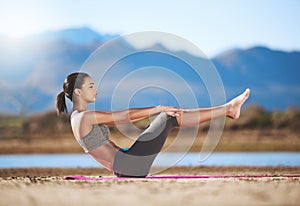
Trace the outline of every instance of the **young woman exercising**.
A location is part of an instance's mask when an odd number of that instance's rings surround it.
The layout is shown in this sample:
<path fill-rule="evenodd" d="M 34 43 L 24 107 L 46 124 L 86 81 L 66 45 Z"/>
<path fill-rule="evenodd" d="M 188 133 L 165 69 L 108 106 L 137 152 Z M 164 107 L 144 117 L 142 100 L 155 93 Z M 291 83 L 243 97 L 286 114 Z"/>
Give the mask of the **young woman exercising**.
<path fill-rule="evenodd" d="M 99 163 L 119 177 L 144 177 L 148 175 L 152 164 L 156 156 L 160 152 L 168 134 L 173 127 L 185 127 L 194 126 L 206 121 L 216 118 L 224 116 L 234 119 L 239 118 L 241 107 L 248 97 L 250 93 L 249 89 L 237 97 L 225 104 L 217 107 L 190 109 L 189 110 L 167 106 L 159 106 L 147 108 L 131 109 L 115 112 L 107 112 L 87 110 L 88 103 L 96 102 L 97 91 L 95 87 L 93 79 L 86 73 L 73 73 L 68 76 L 65 81 L 63 87 L 63 91 L 57 95 L 57 102 L 56 100 L 57 111 L 59 115 L 67 112 L 65 100 L 65 96 L 71 100 L 73 104 L 73 108 L 71 116 L 71 124 L 74 135 L 76 139 L 87 154 L 88 153 Z M 107 125 L 111 125 L 129 122 L 135 122 L 152 116 L 157 115 L 148 128 L 143 132 L 132 146 L 128 150 L 124 150 L 113 143 L 109 138 L 109 130 Z"/>

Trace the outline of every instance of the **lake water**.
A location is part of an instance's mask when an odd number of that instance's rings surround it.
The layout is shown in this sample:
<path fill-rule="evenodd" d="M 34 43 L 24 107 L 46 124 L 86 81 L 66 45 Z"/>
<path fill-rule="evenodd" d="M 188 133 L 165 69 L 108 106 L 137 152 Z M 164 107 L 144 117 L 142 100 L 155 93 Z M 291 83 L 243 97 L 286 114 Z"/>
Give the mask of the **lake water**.
<path fill-rule="evenodd" d="M 223 153 L 217 152 L 219 153 L 213 153 L 204 161 L 200 161 L 200 153 L 161 153 L 154 162 L 154 166 L 196 166 L 200 165 L 207 166 L 300 166 L 300 152 L 275 152 L 245 153 L 237 152 Z M 65 167 L 102 167 L 87 154 L 35 154 L 25 155 L 21 155 L 0 155 L 0 168 L 18 168 L 41 167 L 58 167 L 56 168 Z"/>

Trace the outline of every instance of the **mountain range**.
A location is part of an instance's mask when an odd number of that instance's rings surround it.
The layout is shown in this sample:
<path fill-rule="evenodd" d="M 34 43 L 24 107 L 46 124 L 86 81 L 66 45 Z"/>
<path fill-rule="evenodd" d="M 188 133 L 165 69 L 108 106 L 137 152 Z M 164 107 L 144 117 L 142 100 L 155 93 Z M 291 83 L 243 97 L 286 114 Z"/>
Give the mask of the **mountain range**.
<path fill-rule="evenodd" d="M 62 90 L 62 83 L 68 74 L 79 70 L 93 52 L 106 42 L 121 36 L 117 34 L 101 34 L 87 27 L 82 27 L 42 33 L 17 40 L 2 36 L 0 38 L 0 93 L 1 97 L 0 108 L 0 113 L 24 114 L 54 110 L 55 95 Z M 209 59 L 212 64 L 216 69 L 223 83 L 227 100 L 249 87 L 252 91 L 251 97 L 247 103 L 257 103 L 269 110 L 279 109 L 283 110 L 291 106 L 300 106 L 300 82 L 299 78 L 300 60 L 300 51 L 288 52 L 275 50 L 262 46 L 255 46 L 245 49 L 238 48 L 225 51 Z M 120 109 L 129 105 L 133 107 L 142 106 L 149 106 L 159 104 L 167 104 L 189 107 L 188 100 L 183 97 L 186 92 L 182 83 L 188 82 L 195 93 L 200 106 L 210 106 L 210 95 L 206 88 L 206 83 L 196 78 L 194 73 L 190 70 L 190 66 L 175 58 L 153 52 L 148 52 L 141 54 L 132 55 L 122 62 L 117 62 L 113 67 L 111 72 L 101 83 L 98 98 L 95 107 L 105 110 L 111 109 L 110 104 L 115 86 L 123 82 L 123 77 L 136 70 L 135 78 L 128 76 L 129 82 L 120 87 L 123 95 L 118 95 L 117 103 L 124 98 L 125 104 L 114 107 Z M 201 63 L 202 58 L 184 50 L 170 51 L 176 55 L 184 56 L 193 61 Z M 185 81 L 181 82 L 167 73 L 160 68 L 170 68 Z M 150 50 L 154 48 L 166 51 L 171 50 L 164 45 L 157 43 L 149 46 Z M 129 42 L 123 41 L 121 49 L 128 50 L 137 49 Z M 113 51 L 106 54 L 108 61 L 117 51 Z M 137 91 L 133 94 L 127 92 L 135 86 Z M 179 97 L 172 95 L 172 89 L 178 92 Z M 152 88 L 143 88 L 146 81 Z M 141 72 L 140 68 L 146 68 Z M 131 95 L 132 99 L 126 99 Z M 178 101 L 184 101 L 181 105 Z"/>

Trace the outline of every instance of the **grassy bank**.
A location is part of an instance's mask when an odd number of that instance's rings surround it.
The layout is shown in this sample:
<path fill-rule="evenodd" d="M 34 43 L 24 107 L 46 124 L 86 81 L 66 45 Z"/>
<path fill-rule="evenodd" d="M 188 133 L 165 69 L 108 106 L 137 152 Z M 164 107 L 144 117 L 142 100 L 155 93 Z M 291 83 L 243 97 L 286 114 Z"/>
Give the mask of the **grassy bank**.
<path fill-rule="evenodd" d="M 217 139 L 218 143 L 215 151 L 300 151 L 300 110 L 295 108 L 290 108 L 285 111 L 267 111 L 257 105 L 249 105 L 242 111 L 241 118 L 235 121 L 227 119 L 223 132 L 220 137 L 212 137 Z M 30 116 L 22 116 L 0 115 L 0 154 L 25 153 L 74 153 L 83 151 L 73 137 L 68 116 L 61 118 L 57 117 L 54 111 Z M 163 149 L 170 149 L 177 152 L 188 151 L 186 150 L 198 152 L 200 151 L 207 136 L 210 124 L 206 123 L 201 125 L 197 134 L 192 134 L 193 128 L 189 129 L 185 129 L 184 135 L 178 139 L 178 129 L 176 129 L 170 134 Z M 120 128 L 110 127 L 111 133 L 111 139 L 118 145 L 122 147 L 129 147 L 143 130 L 149 125 L 150 120 L 143 120 L 135 124 L 136 127 L 129 127 L 129 125 L 124 125 Z"/>
<path fill-rule="evenodd" d="M 242 130 L 238 131 L 224 131 L 221 136 L 215 151 L 224 152 L 242 151 L 246 152 L 265 151 L 300 151 L 300 139 L 297 133 L 294 133 L 288 130 L 268 130 L 270 131 L 262 130 Z M 59 138 L 51 136 L 43 137 L 38 137 L 30 139 L 2 139 L 0 142 L 0 154 L 31 153 L 83 153 L 82 149 L 71 134 L 66 135 Z M 193 152 L 200 152 L 204 141 L 206 137 L 206 132 L 201 132 L 195 137 L 185 137 L 179 138 L 176 136 L 176 132 L 173 132 L 168 138 L 164 146 L 164 150 L 170 150 L 174 152 L 184 152 L 188 151 Z M 122 147 L 129 147 L 135 140 L 117 133 L 111 133 L 111 139 L 118 145 Z"/>

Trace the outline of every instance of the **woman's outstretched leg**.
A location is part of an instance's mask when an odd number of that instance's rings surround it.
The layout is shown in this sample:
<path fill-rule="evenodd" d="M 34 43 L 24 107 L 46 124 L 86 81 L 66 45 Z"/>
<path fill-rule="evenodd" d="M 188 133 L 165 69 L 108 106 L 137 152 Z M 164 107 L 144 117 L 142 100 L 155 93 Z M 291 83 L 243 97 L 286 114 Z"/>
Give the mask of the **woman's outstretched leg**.
<path fill-rule="evenodd" d="M 157 155 L 160 151 L 171 129 L 178 126 L 194 126 L 206 121 L 223 116 L 227 116 L 236 120 L 239 116 L 241 107 L 249 96 L 251 90 L 247 89 L 244 93 L 229 102 L 228 103 L 218 107 L 196 109 L 190 110 L 182 110 L 179 116 L 175 117 L 169 116 L 165 113 L 161 113 L 141 135 L 128 151 L 121 151 L 117 152 L 114 161 L 114 174 L 120 177 L 146 177 L 153 162 Z"/>
<path fill-rule="evenodd" d="M 209 121 L 213 119 L 226 116 L 233 119 L 238 119 L 240 115 L 240 111 L 243 104 L 248 98 L 250 94 L 250 89 L 246 89 L 242 94 L 233 99 L 229 102 L 223 105 L 216 107 L 207 108 L 191 109 L 186 110 L 184 109 L 181 111 L 180 116 L 177 117 L 177 121 L 180 127 L 181 126 L 186 127 L 195 126 L 207 121 Z"/>

